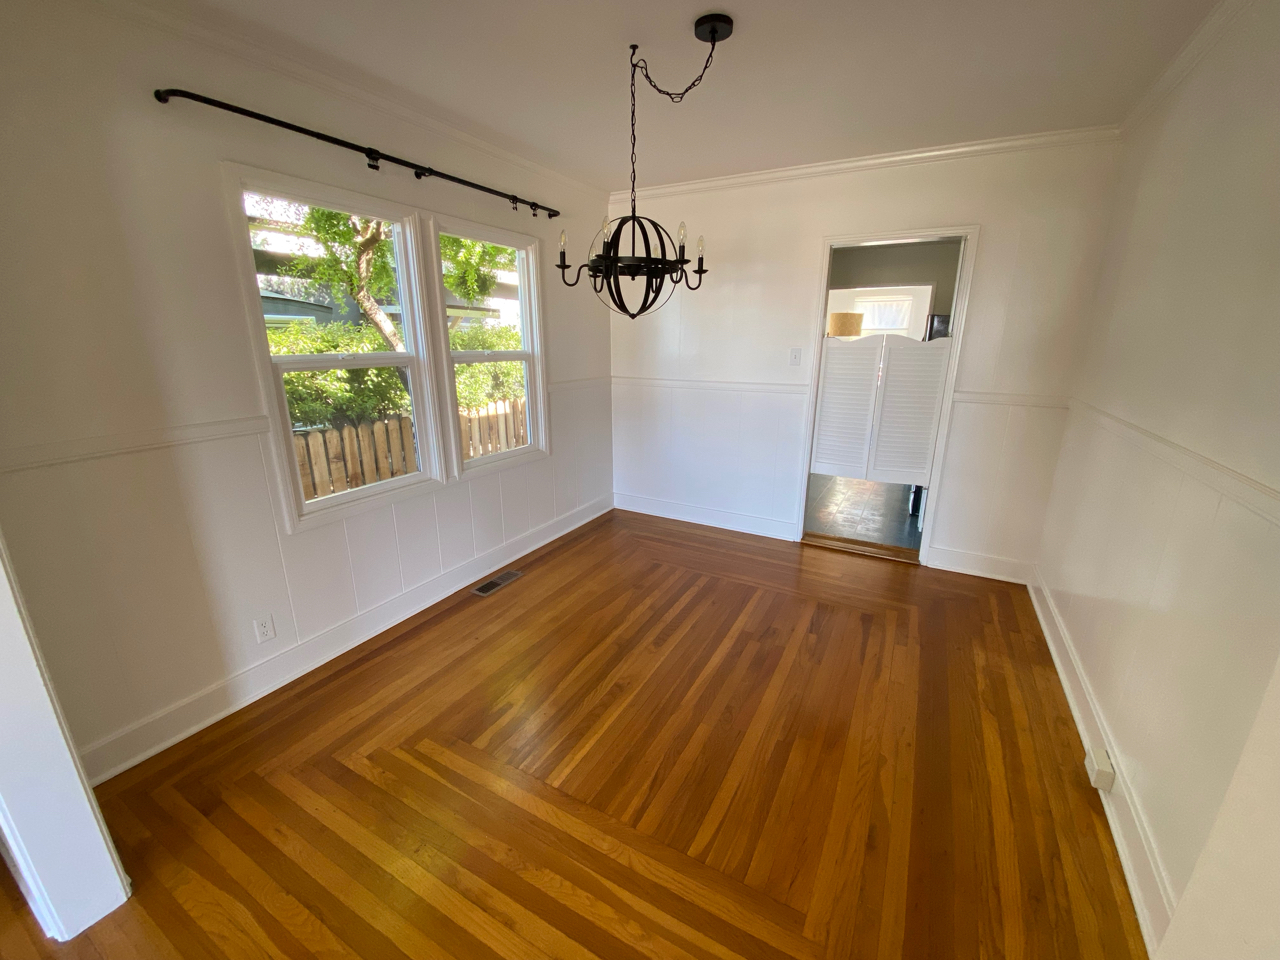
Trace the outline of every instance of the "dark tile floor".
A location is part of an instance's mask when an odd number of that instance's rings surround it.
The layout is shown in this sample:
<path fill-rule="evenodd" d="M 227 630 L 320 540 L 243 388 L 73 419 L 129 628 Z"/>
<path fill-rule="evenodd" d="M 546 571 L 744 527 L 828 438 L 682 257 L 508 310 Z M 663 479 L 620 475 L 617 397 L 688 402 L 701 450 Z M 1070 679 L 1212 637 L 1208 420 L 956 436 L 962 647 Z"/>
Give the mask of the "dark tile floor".
<path fill-rule="evenodd" d="M 909 514 L 910 487 L 906 485 L 882 483 L 816 474 L 810 474 L 805 514 L 805 531 L 832 537 L 864 541 L 918 550 L 920 545 L 920 534 L 917 528 L 917 518 Z"/>

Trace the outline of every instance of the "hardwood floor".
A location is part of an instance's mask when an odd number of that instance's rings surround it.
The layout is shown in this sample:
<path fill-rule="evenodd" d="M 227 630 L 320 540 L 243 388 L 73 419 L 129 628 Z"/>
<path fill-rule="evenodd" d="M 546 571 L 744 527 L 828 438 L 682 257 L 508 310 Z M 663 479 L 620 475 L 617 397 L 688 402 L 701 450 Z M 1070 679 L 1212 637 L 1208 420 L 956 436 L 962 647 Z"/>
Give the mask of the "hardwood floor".
<path fill-rule="evenodd" d="M 7 958 L 477 958 L 598 960 L 1144 957 L 1143 944 L 1098 796 L 1083 774 L 1083 751 L 1024 587 L 616 511 L 520 561 L 524 576 L 486 599 L 463 592 L 99 787 L 99 798 L 135 887 L 131 901 L 67 945 L 44 941 L 7 877 L 0 900 L 0 954 Z"/>

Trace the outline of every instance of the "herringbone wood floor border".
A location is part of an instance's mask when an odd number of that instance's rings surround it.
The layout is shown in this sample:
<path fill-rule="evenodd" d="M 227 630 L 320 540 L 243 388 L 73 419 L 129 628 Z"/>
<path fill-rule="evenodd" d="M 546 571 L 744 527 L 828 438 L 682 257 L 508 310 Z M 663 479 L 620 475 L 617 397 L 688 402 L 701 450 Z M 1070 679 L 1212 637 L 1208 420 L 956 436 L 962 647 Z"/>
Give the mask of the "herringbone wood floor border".
<path fill-rule="evenodd" d="M 1082 767 L 1082 749 L 1024 587 L 615 511 L 521 561 L 525 576 L 487 599 L 463 592 L 101 786 L 99 798 L 136 889 L 132 901 L 69 945 L 43 941 L 9 881 L 0 900 L 0 953 L 5 957 L 363 958 L 749 960 L 897 957 L 1115 958 L 1145 955 L 1110 833 Z"/>

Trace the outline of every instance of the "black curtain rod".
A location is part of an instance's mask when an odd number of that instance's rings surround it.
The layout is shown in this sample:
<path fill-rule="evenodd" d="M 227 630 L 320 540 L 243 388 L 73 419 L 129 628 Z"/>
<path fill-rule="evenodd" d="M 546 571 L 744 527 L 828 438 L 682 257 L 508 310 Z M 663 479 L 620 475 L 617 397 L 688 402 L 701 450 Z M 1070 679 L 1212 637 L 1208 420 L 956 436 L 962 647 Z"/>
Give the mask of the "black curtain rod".
<path fill-rule="evenodd" d="M 185 98 L 294 132 L 362 154 L 365 158 L 370 169 L 378 170 L 381 162 L 387 162 L 410 169 L 418 179 L 429 177 L 438 178 L 501 198 L 511 203 L 514 211 L 521 204 L 528 206 L 536 217 L 539 211 L 544 211 L 549 219 L 560 215 L 560 211 L 542 204 L 419 164 L 384 153 L 372 147 L 368 147 L 225 102 L 180 89 L 156 89 L 153 96 L 161 103 L 168 103 L 172 97 Z"/>

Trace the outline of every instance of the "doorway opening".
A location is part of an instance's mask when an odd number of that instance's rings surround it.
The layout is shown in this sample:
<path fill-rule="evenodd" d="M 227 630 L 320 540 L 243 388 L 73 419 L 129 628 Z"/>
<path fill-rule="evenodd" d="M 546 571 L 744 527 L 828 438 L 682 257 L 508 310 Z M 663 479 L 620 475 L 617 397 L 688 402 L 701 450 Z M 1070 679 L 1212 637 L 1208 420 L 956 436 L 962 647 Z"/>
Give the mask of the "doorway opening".
<path fill-rule="evenodd" d="M 819 474 L 810 474 L 806 504 L 805 539 L 810 542 L 918 563 L 921 532 L 921 504 L 923 488 Z"/>
<path fill-rule="evenodd" d="M 802 535 L 804 542 L 915 563 L 920 563 L 936 449 L 953 363 L 953 316 L 957 316 L 965 236 L 940 234 L 921 238 L 830 245 Z"/>

